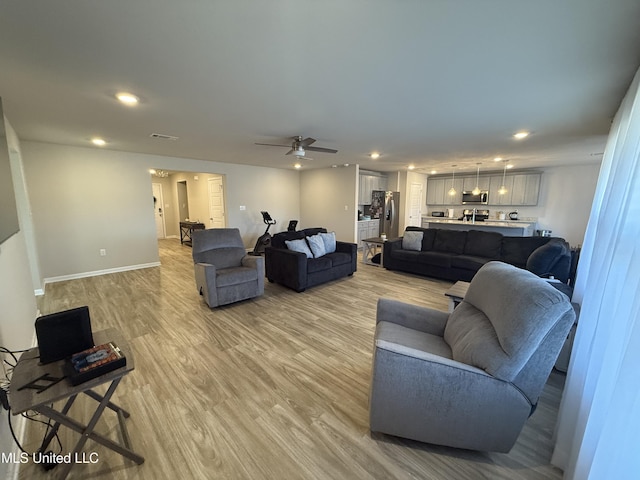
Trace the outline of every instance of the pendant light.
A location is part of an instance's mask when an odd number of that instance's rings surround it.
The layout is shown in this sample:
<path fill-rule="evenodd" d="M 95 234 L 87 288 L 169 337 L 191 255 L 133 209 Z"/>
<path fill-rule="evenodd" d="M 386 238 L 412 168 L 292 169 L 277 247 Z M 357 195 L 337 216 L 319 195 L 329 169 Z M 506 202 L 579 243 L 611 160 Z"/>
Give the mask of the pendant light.
<path fill-rule="evenodd" d="M 448 192 L 449 197 L 450 196 L 454 196 L 457 193 L 454 187 L 455 173 L 455 169 L 456 165 L 452 165 L 453 168 L 452 173 L 452 182 L 451 187 Z"/>
<path fill-rule="evenodd" d="M 507 165 L 506 161 L 504 162 L 503 175 L 503 179 L 502 184 L 499 189 L 498 192 L 499 195 L 503 195 L 507 193 L 508 191 L 505 185 L 505 181 Z"/>
<path fill-rule="evenodd" d="M 479 187 L 479 170 L 481 163 L 477 163 L 477 168 L 476 187 L 472 190 L 472 194 L 474 195 L 478 195 L 482 192 L 481 191 Z"/>

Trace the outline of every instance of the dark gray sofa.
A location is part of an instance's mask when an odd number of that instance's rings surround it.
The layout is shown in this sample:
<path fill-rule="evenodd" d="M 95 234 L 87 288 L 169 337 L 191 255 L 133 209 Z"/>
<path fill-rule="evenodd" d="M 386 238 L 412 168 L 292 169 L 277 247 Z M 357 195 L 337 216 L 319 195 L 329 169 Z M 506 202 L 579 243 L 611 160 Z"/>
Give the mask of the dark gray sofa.
<path fill-rule="evenodd" d="M 542 277 L 553 277 L 564 283 L 568 282 L 571 265 L 571 250 L 569 245 L 564 239 L 556 237 L 508 237 L 499 233 L 474 230 L 463 231 L 412 227 L 407 227 L 405 231 L 423 232 L 423 236 L 420 251 L 403 249 L 403 237 L 384 242 L 383 265 L 386 269 L 406 272 L 454 281 L 470 281 L 482 266 L 492 260 L 498 260 L 530 271 Z"/>
<path fill-rule="evenodd" d="M 278 283 L 300 292 L 310 287 L 324 283 L 353 274 L 357 268 L 357 244 L 336 241 L 336 251 L 317 258 L 307 258 L 305 254 L 289 250 L 285 242 L 287 240 L 303 239 L 321 232 L 326 233 L 326 228 L 310 228 L 305 230 L 281 232 L 274 235 L 271 242 L 271 246 L 265 249 L 265 268 L 268 281 Z"/>

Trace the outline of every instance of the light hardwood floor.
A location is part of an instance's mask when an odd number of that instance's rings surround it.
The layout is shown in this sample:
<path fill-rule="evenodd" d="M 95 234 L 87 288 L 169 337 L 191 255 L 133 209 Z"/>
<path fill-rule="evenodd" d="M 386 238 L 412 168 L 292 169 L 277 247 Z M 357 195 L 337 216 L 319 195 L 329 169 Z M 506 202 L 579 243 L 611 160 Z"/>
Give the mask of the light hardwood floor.
<path fill-rule="evenodd" d="M 50 284 L 42 303 L 43 314 L 81 305 L 89 305 L 94 331 L 111 326 L 121 330 L 135 353 L 136 368 L 120 385 L 113 399 L 132 413 L 127 422 L 134 449 L 147 459 L 140 467 L 89 440 L 84 451 L 99 453 L 99 462 L 94 465 L 75 465 L 69 478 L 131 479 L 483 479 L 561 479 L 561 471 L 549 465 L 552 445 L 551 439 L 564 378 L 558 372 L 551 375 L 537 410 L 529 420 L 514 449 L 508 454 L 483 453 L 434 446 L 376 434 L 368 430 L 368 397 L 376 303 L 380 295 L 445 310 L 448 304 L 443 293 L 452 283 L 396 273 L 359 263 L 355 275 L 299 293 L 267 282 L 263 297 L 212 310 L 205 305 L 195 290 L 190 249 L 171 239 L 160 241 L 160 267 Z M 47 473 L 32 463 L 21 466 L 20 479 L 54 478 L 57 469 Z M 29 421 L 26 445 L 29 450 L 37 449 L 45 427 Z M 106 411 L 96 430 L 118 439 L 116 417 Z M 85 419 L 96 405 L 87 397 L 78 399 L 71 414 Z M 78 436 L 62 426 L 61 437 L 65 452 L 74 446 Z"/>

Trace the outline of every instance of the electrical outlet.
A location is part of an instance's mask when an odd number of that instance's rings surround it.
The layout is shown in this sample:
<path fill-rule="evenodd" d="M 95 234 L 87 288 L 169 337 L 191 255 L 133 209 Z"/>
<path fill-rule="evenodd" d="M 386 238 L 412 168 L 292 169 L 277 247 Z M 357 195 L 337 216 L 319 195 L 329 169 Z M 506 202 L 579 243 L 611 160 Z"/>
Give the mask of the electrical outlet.
<path fill-rule="evenodd" d="M 106 256 L 107 254 L 106 249 L 100 249 L 100 256 Z"/>

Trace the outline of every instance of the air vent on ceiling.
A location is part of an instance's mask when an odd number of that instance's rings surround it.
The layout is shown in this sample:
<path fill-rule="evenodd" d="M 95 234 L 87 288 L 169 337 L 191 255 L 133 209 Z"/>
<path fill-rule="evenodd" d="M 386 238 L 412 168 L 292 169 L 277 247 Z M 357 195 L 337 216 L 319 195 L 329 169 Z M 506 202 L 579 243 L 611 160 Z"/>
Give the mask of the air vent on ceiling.
<path fill-rule="evenodd" d="M 150 137 L 159 139 L 168 140 L 178 140 L 179 137 L 169 135 L 165 134 L 156 133 L 152 133 L 151 135 L 150 133 Z"/>

